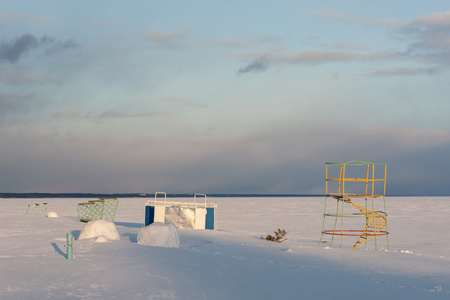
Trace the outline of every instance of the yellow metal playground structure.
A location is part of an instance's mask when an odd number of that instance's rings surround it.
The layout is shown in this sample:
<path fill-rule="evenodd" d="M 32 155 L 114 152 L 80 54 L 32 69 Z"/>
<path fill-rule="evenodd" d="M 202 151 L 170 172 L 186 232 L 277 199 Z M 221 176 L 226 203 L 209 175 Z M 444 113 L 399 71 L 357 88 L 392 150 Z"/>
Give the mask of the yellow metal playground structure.
<path fill-rule="evenodd" d="M 332 247 L 336 236 L 340 236 L 340 247 L 343 247 L 343 236 L 350 236 L 359 237 L 353 246 L 353 250 L 363 244 L 367 247 L 367 241 L 373 238 L 375 249 L 378 250 L 378 236 L 386 236 L 387 251 L 389 248 L 389 243 L 387 225 L 387 217 L 385 196 L 386 186 L 386 174 L 387 166 L 383 163 L 374 163 L 359 161 L 351 161 L 344 163 L 325 163 L 325 178 L 326 192 L 323 219 L 322 233 L 319 244 L 329 242 L 324 239 L 325 234 L 331 236 L 330 244 Z M 327 202 L 331 199 L 336 200 L 336 206 L 330 207 Z M 353 212 L 344 212 L 344 207 L 351 208 Z M 377 168 L 377 173 L 378 177 L 375 177 L 375 168 Z M 364 226 L 364 229 L 348 229 L 351 228 L 360 228 Z M 361 225 L 361 219 L 366 220 Z"/>

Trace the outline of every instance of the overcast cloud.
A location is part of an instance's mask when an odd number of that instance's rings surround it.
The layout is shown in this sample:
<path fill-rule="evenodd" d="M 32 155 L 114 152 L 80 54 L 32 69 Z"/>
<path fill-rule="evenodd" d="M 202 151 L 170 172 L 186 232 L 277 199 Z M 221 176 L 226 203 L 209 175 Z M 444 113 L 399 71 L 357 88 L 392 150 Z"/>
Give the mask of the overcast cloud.
<path fill-rule="evenodd" d="M 336 1 L 301 3 L 270 1 L 259 7 L 252 2 L 209 1 L 198 3 L 183 1 L 138 1 L 132 5 L 121 1 L 97 2 L 94 7 L 76 2 L 69 4 L 43 0 L 33 7 L 33 14 L 23 8 L 20 1 L 8 1 L 0 7 L 0 146 L 0 193 L 15 192 L 153 193 L 157 191 L 172 193 L 248 193 L 319 194 L 324 192 L 324 163 L 358 160 L 388 164 L 387 194 L 450 195 L 450 186 L 446 183 L 450 135 L 449 111 L 450 13 L 445 3 L 425 1 L 395 1 L 340 3 Z"/>
<path fill-rule="evenodd" d="M 69 40 L 62 42 L 57 41 L 50 37 L 46 36 L 40 38 L 36 38 L 33 34 L 26 33 L 9 41 L 4 41 L 0 42 L 0 62 L 5 62 L 14 63 L 18 62 L 20 58 L 37 48 L 45 48 L 45 52 L 48 56 L 68 49 L 73 49 L 78 47 L 77 43 L 73 40 Z"/>

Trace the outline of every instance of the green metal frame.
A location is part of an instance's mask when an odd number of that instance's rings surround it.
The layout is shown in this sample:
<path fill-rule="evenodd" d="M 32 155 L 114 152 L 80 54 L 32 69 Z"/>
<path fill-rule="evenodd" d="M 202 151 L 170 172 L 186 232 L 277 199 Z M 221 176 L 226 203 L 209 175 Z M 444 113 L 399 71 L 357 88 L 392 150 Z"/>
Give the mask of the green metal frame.
<path fill-rule="evenodd" d="M 48 208 L 48 207 L 47 203 L 39 204 L 37 203 L 33 205 L 29 204 L 26 210 L 26 214 L 29 215 L 44 215 L 46 212 Z"/>
<path fill-rule="evenodd" d="M 118 205 L 119 200 L 116 198 L 100 198 L 97 200 L 89 201 L 86 203 L 78 203 L 77 209 L 80 222 L 88 222 L 93 220 L 97 220 L 101 219 L 110 221 L 114 221 L 115 216 Z"/>
<path fill-rule="evenodd" d="M 378 249 L 378 245 L 377 236 L 386 235 L 387 243 L 387 248 L 389 251 L 389 244 L 385 195 L 386 185 L 386 170 L 387 168 L 385 163 L 374 163 L 359 161 L 351 161 L 344 163 L 325 163 L 326 190 L 322 229 L 322 234 L 318 245 L 321 244 L 325 234 L 331 235 L 331 247 L 333 244 L 335 235 L 340 236 L 340 247 L 342 247 L 343 241 L 343 236 L 356 236 L 360 235 L 360 239 L 354 244 L 353 249 L 363 243 L 367 247 L 367 241 L 372 237 L 375 244 L 375 249 Z M 354 230 L 344 229 L 344 219 L 348 218 L 361 218 L 365 219 L 365 230 Z M 349 176 L 346 172 L 346 166 L 357 166 L 358 170 L 365 172 L 364 176 L 357 178 Z M 338 176 L 334 177 L 329 177 L 328 170 L 328 166 L 335 166 L 340 167 Z M 375 166 L 383 166 L 384 177 L 375 177 Z M 344 206 L 348 206 L 351 203 L 353 208 L 357 207 L 359 211 L 355 213 L 344 212 Z M 330 197 L 336 200 L 336 207 L 334 212 L 332 208 L 327 207 L 327 202 Z M 328 181 L 337 183 L 336 189 L 336 193 L 329 193 Z M 350 188 L 345 184 L 353 182 L 357 191 L 361 194 L 353 194 L 349 193 Z M 375 199 L 380 199 L 384 202 L 382 210 L 375 210 Z M 374 230 L 379 220 L 385 220 L 385 225 L 384 230 Z M 332 229 L 325 230 L 327 217 L 331 217 L 333 221 Z M 364 204 L 356 205 L 356 201 L 364 201 Z M 376 188 L 375 183 L 378 183 L 377 190 L 378 194 L 374 193 Z"/>

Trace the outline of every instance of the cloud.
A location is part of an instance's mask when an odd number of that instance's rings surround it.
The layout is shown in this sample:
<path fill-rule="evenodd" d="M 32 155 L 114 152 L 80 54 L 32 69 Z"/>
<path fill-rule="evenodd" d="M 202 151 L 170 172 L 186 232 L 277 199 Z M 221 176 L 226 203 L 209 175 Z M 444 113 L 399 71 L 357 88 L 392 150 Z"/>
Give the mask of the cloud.
<path fill-rule="evenodd" d="M 61 111 L 59 112 L 55 112 L 50 114 L 50 119 L 55 120 L 71 120 L 82 119 L 95 121 L 99 121 L 107 119 L 123 119 L 142 118 L 146 118 L 164 115 L 167 115 L 167 113 L 158 112 L 144 113 L 130 113 L 114 112 L 110 111 L 97 114 L 88 113 L 84 113 L 79 111 Z"/>
<path fill-rule="evenodd" d="M 448 12 L 438 12 L 423 16 L 419 17 L 412 22 L 411 24 L 417 25 L 432 26 L 443 26 L 445 27 L 450 26 L 450 11 L 446 11 Z"/>
<path fill-rule="evenodd" d="M 382 24 L 396 27 L 396 32 L 400 34 L 401 39 L 406 46 L 404 50 L 391 50 L 366 52 L 367 46 L 359 44 L 347 43 L 321 44 L 326 47 L 355 50 L 356 51 L 320 51 L 316 50 L 296 52 L 289 52 L 284 49 L 275 49 L 264 51 L 242 52 L 234 53 L 233 56 L 250 61 L 236 72 L 239 74 L 254 73 L 267 71 L 269 67 L 280 65 L 307 65 L 312 66 L 321 64 L 376 61 L 381 62 L 396 62 L 407 61 L 429 65 L 427 66 L 412 68 L 404 68 L 400 67 L 373 71 L 369 75 L 380 76 L 435 75 L 441 72 L 450 65 L 450 12 L 441 12 L 419 17 L 406 24 L 401 26 L 397 20 L 385 19 L 369 19 L 348 13 L 331 10 L 324 10 L 317 12 L 312 12 L 312 14 L 325 18 L 367 25 Z"/>
<path fill-rule="evenodd" d="M 322 10 L 309 12 L 312 14 L 323 18 L 341 20 L 349 21 L 354 22 L 360 20 L 361 18 L 357 16 L 352 14 L 339 11 L 337 11 L 330 9 L 326 9 Z"/>
<path fill-rule="evenodd" d="M 141 118 L 146 118 L 164 115 L 167 115 L 167 113 L 156 112 L 146 113 L 136 113 L 132 114 L 128 113 L 112 112 L 106 112 L 99 114 L 94 118 L 99 119 L 120 119 Z"/>
<path fill-rule="evenodd" d="M 196 38 L 195 35 L 177 32 L 158 30 L 152 30 L 144 33 L 144 38 L 151 43 L 156 46 L 169 49 L 180 49 L 200 46 L 201 47 L 213 47 L 236 48 L 246 48 L 257 47 L 263 45 L 278 43 L 283 40 L 281 37 L 269 35 L 246 39 L 232 38 L 226 38 L 208 39 Z"/>
<path fill-rule="evenodd" d="M 50 56 L 67 50 L 71 50 L 79 48 L 79 47 L 78 43 L 74 40 L 72 39 L 64 41 L 57 41 L 53 39 L 46 37 L 47 41 L 46 44 L 52 44 L 48 47 L 47 47 L 45 51 L 46 55 Z"/>
<path fill-rule="evenodd" d="M 354 159 L 388 164 L 388 194 L 410 194 L 414 193 L 448 195 L 450 188 L 447 183 L 445 164 L 450 148 L 450 131 L 427 132 L 422 130 L 393 127 L 374 127 L 363 129 L 336 127 L 332 128 L 299 126 L 295 128 L 264 131 L 250 136 L 202 137 L 138 136 L 59 136 L 45 135 L 32 131 L 24 131 L 2 136 L 2 146 L 0 150 L 0 190 L 22 192 L 145 192 L 149 193 L 162 190 L 172 193 L 324 193 L 324 162 L 346 162 Z"/>
<path fill-rule="evenodd" d="M 329 51 L 331 52 L 323 51 L 304 51 L 306 52 L 301 52 L 289 54 L 275 55 L 271 57 L 271 61 L 283 63 L 296 64 L 311 64 L 311 65 L 324 63 L 331 62 L 347 62 L 364 58 L 368 58 L 371 56 L 375 57 L 375 55 L 366 54 L 364 53 L 349 52 Z"/>
<path fill-rule="evenodd" d="M 271 61 L 294 64 L 302 64 L 311 65 L 324 63 L 337 62 L 347 62 L 359 60 L 368 61 L 374 61 L 391 59 L 397 56 L 395 53 L 384 51 L 368 52 L 370 53 L 356 52 L 332 51 L 307 51 L 303 52 L 289 54 L 279 55 L 274 55 L 271 59 Z"/>
<path fill-rule="evenodd" d="M 429 67 L 427 68 L 423 67 L 421 68 L 394 68 L 382 70 L 376 70 L 372 72 L 369 73 L 369 75 L 374 76 L 405 76 L 426 75 L 434 75 L 440 73 L 441 73 L 441 69 L 437 67 Z"/>
<path fill-rule="evenodd" d="M 11 63 L 17 62 L 21 56 L 27 53 L 30 49 L 35 48 L 39 45 L 38 41 L 33 35 L 29 34 L 25 34 L 21 36 L 10 42 L 2 42 L 0 45 L 0 61 L 7 61 Z"/>
<path fill-rule="evenodd" d="M 31 21 L 36 22 L 36 21 L 40 22 L 45 21 L 43 22 L 55 21 L 59 20 L 57 19 L 43 16 L 27 14 L 11 12 L 1 12 L 0 15 L 0 20 L 14 22 L 29 22 Z"/>
<path fill-rule="evenodd" d="M 178 97 L 162 97 L 161 100 L 172 103 L 177 104 L 178 104 L 190 107 L 199 108 L 210 108 L 213 106 L 199 103 Z"/>
<path fill-rule="evenodd" d="M 150 40 L 160 42 L 164 42 L 173 41 L 178 39 L 183 36 L 182 35 L 177 33 L 169 32 L 165 31 L 153 30 L 149 32 L 146 35 Z"/>
<path fill-rule="evenodd" d="M 288 52 L 283 49 L 277 51 L 239 52 L 232 56 L 252 61 L 238 70 L 239 74 L 260 72 L 268 70 L 269 66 L 284 65 L 305 65 L 312 66 L 321 64 L 376 61 L 381 62 L 400 62 L 407 61 L 426 65 L 413 68 L 395 67 L 383 70 L 374 70 L 368 75 L 379 76 L 400 76 L 435 75 L 440 73 L 450 66 L 450 12 L 439 12 L 419 17 L 401 26 L 397 26 L 396 30 L 402 43 L 406 45 L 406 49 L 393 51 L 391 50 L 370 52 L 362 51 L 320 51 L 316 50 L 296 52 Z M 319 16 L 334 19 L 368 24 L 377 22 L 374 20 L 368 20 L 349 14 L 331 10 L 326 10 L 313 13 Z M 321 44 L 326 47 L 355 50 L 367 48 L 363 45 L 346 43 Z M 398 25 L 397 21 L 392 24 Z"/>
<path fill-rule="evenodd" d="M 33 109 L 39 108 L 45 106 L 48 101 L 46 98 L 41 95 L 33 93 L 23 95 L 13 94 L 4 94 L 0 93 L 0 116 L 4 117 L 11 114 L 18 114 L 25 113 Z"/>
<path fill-rule="evenodd" d="M 240 39 L 211 39 L 198 41 L 198 44 L 208 46 L 220 46 L 234 48 L 247 48 L 264 44 L 269 44 L 281 42 L 283 38 L 276 36 L 263 36 L 255 38 L 246 40 Z"/>
<path fill-rule="evenodd" d="M 172 32 L 157 30 L 153 30 L 145 33 L 145 38 L 153 44 L 161 47 L 168 48 L 187 48 L 186 39 L 186 35 L 184 34 Z"/>
<path fill-rule="evenodd" d="M 70 49 L 79 48 L 76 42 L 72 40 L 68 40 L 64 42 L 61 42 L 47 36 L 43 36 L 42 38 L 38 39 L 34 35 L 28 34 L 23 34 L 23 35 L 12 40 L 8 41 L 2 41 L 0 44 L 0 62 L 4 61 L 12 64 L 17 62 L 25 55 L 32 50 L 39 48 L 44 48 L 47 55 L 51 55 L 66 50 Z"/>
<path fill-rule="evenodd" d="M 328 43 L 327 43 L 320 44 L 324 47 L 331 48 L 350 49 L 353 49 L 364 50 L 368 49 L 368 46 L 360 44 L 346 43 L 334 43 L 332 44 Z"/>
<path fill-rule="evenodd" d="M 395 19 L 389 19 L 385 18 L 381 19 L 373 19 L 362 16 L 340 11 L 336 11 L 331 9 L 324 9 L 326 10 L 314 11 L 310 11 L 305 13 L 310 14 L 324 18 L 334 20 L 342 22 L 346 22 L 353 23 L 365 26 L 381 25 L 386 26 L 395 26 L 399 25 L 399 21 Z"/>
<path fill-rule="evenodd" d="M 438 12 L 421 16 L 405 24 L 397 29 L 398 36 L 403 43 L 408 46 L 404 51 L 397 53 L 398 58 L 415 62 L 431 65 L 431 67 L 427 67 L 412 69 L 410 71 L 397 69 L 397 72 L 389 72 L 393 75 L 396 73 L 399 75 L 415 75 L 422 74 L 433 75 L 450 67 L 450 12 Z"/>
<path fill-rule="evenodd" d="M 438 12 L 419 17 L 402 27 L 399 31 L 402 37 L 412 40 L 409 45 L 407 54 L 411 57 L 428 63 L 450 65 L 450 12 Z"/>
<path fill-rule="evenodd" d="M 260 58 L 256 58 L 255 60 L 244 67 L 239 69 L 237 72 L 239 74 L 251 73 L 262 72 L 266 71 L 268 67 L 268 64 L 265 58 L 263 57 L 258 57 Z"/>
<path fill-rule="evenodd" d="M 63 80 L 58 78 L 44 77 L 38 77 L 31 74 L 26 73 L 28 74 L 13 72 L 2 72 L 0 69 L 0 82 L 2 82 L 11 85 L 24 85 L 41 84 L 45 84 L 58 85 L 63 83 Z"/>
<path fill-rule="evenodd" d="M 237 71 L 240 74 L 260 72 L 266 71 L 270 65 L 281 65 L 285 64 L 290 65 L 316 65 L 326 63 L 340 63 L 356 61 L 382 61 L 398 57 L 398 54 L 389 52 L 380 51 L 368 53 L 356 52 L 332 51 L 302 51 L 304 52 L 290 53 L 275 53 L 271 52 L 263 53 L 259 53 L 243 52 L 235 54 L 234 56 L 244 58 L 251 58 L 254 56 L 259 55 L 259 57 L 255 57 L 253 61 Z"/>
<path fill-rule="evenodd" d="M 199 42 L 199 44 L 209 46 L 221 46 L 237 48 L 244 48 L 249 47 L 253 44 L 249 41 L 237 39 L 218 39 L 216 40 L 204 40 Z"/>
<path fill-rule="evenodd" d="M 373 19 L 366 22 L 366 24 L 371 25 L 381 25 L 388 26 L 392 27 L 401 25 L 400 24 L 400 21 L 395 19 L 388 19 L 384 18 L 386 19 Z"/>
<path fill-rule="evenodd" d="M 283 38 L 282 38 L 278 36 L 261 36 L 263 37 L 258 37 L 253 40 L 257 43 L 277 43 L 283 41 Z"/>

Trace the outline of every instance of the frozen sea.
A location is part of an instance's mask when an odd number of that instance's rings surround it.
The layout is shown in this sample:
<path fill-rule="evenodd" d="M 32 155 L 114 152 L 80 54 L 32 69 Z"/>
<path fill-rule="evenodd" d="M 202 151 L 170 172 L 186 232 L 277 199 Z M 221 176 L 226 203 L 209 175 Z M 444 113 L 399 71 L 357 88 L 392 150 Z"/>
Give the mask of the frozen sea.
<path fill-rule="evenodd" d="M 77 239 L 85 223 L 78 222 L 77 203 L 96 199 L 57 198 L 0 199 L 0 299 L 358 299 L 450 299 L 450 197 L 386 197 L 390 246 L 388 251 L 385 237 L 377 237 L 377 251 L 372 238 L 365 246 L 352 249 L 356 237 L 344 237 L 341 249 L 338 242 L 330 245 L 328 236 L 319 246 L 323 221 L 324 197 L 208 197 L 208 202 L 216 203 L 216 230 L 178 229 L 180 248 L 169 248 L 141 245 L 137 243 L 137 233 L 144 224 L 146 198 L 120 198 L 114 222 L 121 238 L 100 243 L 94 239 Z M 48 212 L 56 212 L 59 218 L 51 218 L 44 215 L 25 215 L 27 204 L 48 203 Z M 261 239 L 262 235 L 271 234 L 279 228 L 288 231 L 286 242 L 274 243 Z M 72 233 L 76 239 L 73 246 L 73 260 L 66 259 L 66 233 Z M 176 201 L 192 201 L 192 199 L 176 199 Z"/>

